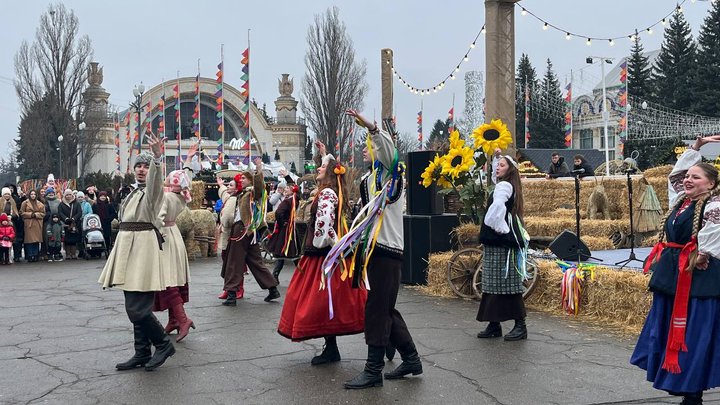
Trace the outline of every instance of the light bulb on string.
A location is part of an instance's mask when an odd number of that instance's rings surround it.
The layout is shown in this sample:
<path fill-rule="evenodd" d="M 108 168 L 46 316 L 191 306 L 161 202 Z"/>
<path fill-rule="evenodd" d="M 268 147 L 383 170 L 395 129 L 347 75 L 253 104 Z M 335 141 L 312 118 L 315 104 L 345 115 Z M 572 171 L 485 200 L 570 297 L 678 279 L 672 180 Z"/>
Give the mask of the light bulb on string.
<path fill-rule="evenodd" d="M 590 46 L 591 44 L 591 39 L 589 38 L 587 38 L 586 43 L 587 46 Z"/>
<path fill-rule="evenodd" d="M 464 62 L 467 62 L 469 58 L 468 57 L 467 53 L 464 57 Z"/>
<path fill-rule="evenodd" d="M 664 18 L 661 20 L 661 23 L 664 27 L 666 24 L 666 19 Z"/>
<path fill-rule="evenodd" d="M 609 44 L 610 46 L 614 46 L 615 44 L 613 39 L 609 39 L 608 42 L 609 40 Z"/>
<path fill-rule="evenodd" d="M 573 37 L 572 36 L 568 31 L 565 36 L 566 41 L 567 40 L 569 40 Z"/>
<path fill-rule="evenodd" d="M 451 74 L 450 77 L 451 80 L 455 80 L 455 75 L 453 74 Z"/>
<path fill-rule="evenodd" d="M 653 33 L 653 32 L 652 28 L 647 28 L 646 30 L 649 35 L 652 35 Z"/>
<path fill-rule="evenodd" d="M 476 45 L 474 41 L 473 44 L 472 42 L 470 46 L 471 50 L 473 47 L 474 49 Z"/>
<path fill-rule="evenodd" d="M 460 71 L 459 70 L 459 66 L 460 65 L 456 66 L 455 71 L 456 72 Z"/>
<path fill-rule="evenodd" d="M 546 22 L 545 22 L 542 28 L 542 29 L 546 31 L 549 27 L 548 23 Z"/>
<path fill-rule="evenodd" d="M 521 14 L 522 16 L 526 16 L 527 14 L 527 10 L 524 8 L 522 8 Z"/>
<path fill-rule="evenodd" d="M 636 34 L 632 34 L 634 35 L 629 36 L 631 42 L 635 42 L 637 39 L 637 38 Z"/>
<path fill-rule="evenodd" d="M 481 29 L 481 34 L 486 34 L 486 29 L 484 25 Z"/>
<path fill-rule="evenodd" d="M 683 13 L 683 10 L 681 6 L 679 4 L 676 9 L 677 13 Z"/>

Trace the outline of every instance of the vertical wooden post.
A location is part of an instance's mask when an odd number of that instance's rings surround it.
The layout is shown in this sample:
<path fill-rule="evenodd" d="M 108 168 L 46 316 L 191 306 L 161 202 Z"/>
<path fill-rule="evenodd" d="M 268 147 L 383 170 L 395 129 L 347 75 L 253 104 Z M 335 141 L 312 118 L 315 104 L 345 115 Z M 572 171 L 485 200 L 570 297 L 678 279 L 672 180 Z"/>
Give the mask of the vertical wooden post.
<path fill-rule="evenodd" d="M 516 98 L 515 77 L 514 7 L 514 5 L 518 0 L 485 0 L 486 46 L 486 121 L 499 118 L 506 123 L 508 128 L 513 135 L 513 143 L 511 147 L 516 148 L 519 134 L 515 134 L 515 102 Z"/>
<path fill-rule="evenodd" d="M 386 119 L 393 119 L 393 75 L 392 71 L 393 63 L 393 53 L 391 49 L 387 48 L 381 50 L 381 108 L 381 120 Z"/>

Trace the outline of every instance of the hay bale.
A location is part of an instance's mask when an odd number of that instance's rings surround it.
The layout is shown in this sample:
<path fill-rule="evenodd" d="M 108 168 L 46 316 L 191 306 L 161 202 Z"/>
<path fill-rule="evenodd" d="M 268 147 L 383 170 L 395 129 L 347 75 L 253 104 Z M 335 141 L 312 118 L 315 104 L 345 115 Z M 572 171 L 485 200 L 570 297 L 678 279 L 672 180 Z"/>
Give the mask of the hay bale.
<path fill-rule="evenodd" d="M 198 243 L 195 239 L 195 226 L 190 209 L 187 208 L 181 212 L 176 219 L 176 224 L 183 238 L 189 260 L 194 260 L 200 251 Z"/>
<path fill-rule="evenodd" d="M 205 197 L 205 183 L 202 181 L 192 181 L 190 191 L 192 200 L 189 205 L 190 209 L 197 209 L 201 208 L 203 201 Z"/>
<path fill-rule="evenodd" d="M 615 249 L 615 247 L 612 240 L 608 237 L 587 236 L 583 235 L 582 237 L 582 241 L 585 242 L 588 247 L 591 251 L 606 250 L 611 250 Z"/>
<path fill-rule="evenodd" d="M 647 290 L 648 276 L 638 272 L 620 271 L 602 267 L 595 267 L 595 280 L 588 280 L 583 291 L 582 301 L 578 318 L 583 321 L 605 327 L 609 325 L 624 333 L 637 334 L 641 329 L 650 307 L 652 299 L 651 295 Z M 539 277 L 534 291 L 526 300 L 526 304 L 533 309 L 552 313 L 565 315 L 561 303 L 561 290 L 562 272 L 554 261 L 540 260 L 538 264 Z"/>
<path fill-rule="evenodd" d="M 452 291 L 447 278 L 447 264 L 454 253 L 454 251 L 430 254 L 427 271 L 427 285 L 418 287 L 419 290 L 424 293 L 429 295 L 443 297 L 455 297 L 460 298 Z"/>
<path fill-rule="evenodd" d="M 673 168 L 673 165 L 663 165 L 655 167 L 645 170 L 643 173 L 646 178 L 661 178 L 666 180 Z"/>
<path fill-rule="evenodd" d="M 197 243 L 197 253 L 202 257 L 208 257 L 211 251 L 215 241 L 215 225 L 216 223 L 214 215 L 205 209 L 197 209 L 195 210 L 191 210 L 190 213 L 194 228 L 194 238 Z"/>
<path fill-rule="evenodd" d="M 525 216 L 525 226 L 529 234 L 533 237 L 554 237 L 566 230 L 574 231 L 576 226 L 574 216 L 559 218 L 547 215 L 541 216 Z M 615 231 L 629 231 L 629 220 L 581 220 L 581 229 L 582 237 L 591 236 L 603 238 L 610 237 Z"/>
<path fill-rule="evenodd" d="M 480 225 L 470 222 L 466 223 L 463 223 L 451 231 L 451 235 L 454 235 L 457 239 L 460 246 L 476 245 L 479 243 L 478 238 L 479 240 Z"/>

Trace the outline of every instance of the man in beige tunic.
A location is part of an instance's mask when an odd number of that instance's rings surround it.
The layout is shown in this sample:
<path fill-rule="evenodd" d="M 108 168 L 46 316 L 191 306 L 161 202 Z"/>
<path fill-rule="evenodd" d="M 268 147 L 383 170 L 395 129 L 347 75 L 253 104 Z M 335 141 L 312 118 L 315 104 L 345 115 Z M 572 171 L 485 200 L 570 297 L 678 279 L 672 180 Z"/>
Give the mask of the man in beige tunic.
<path fill-rule="evenodd" d="M 159 218 L 163 197 L 163 181 L 161 167 L 161 147 L 162 141 L 151 134 L 147 134 L 148 143 L 153 154 L 143 152 L 136 157 L 134 167 L 136 182 L 133 191 L 123 200 L 119 212 L 120 223 L 118 236 L 100 277 L 99 282 L 106 288 L 115 287 L 124 291 L 126 312 L 133 325 L 135 354 L 127 361 L 116 365 L 117 370 L 127 370 L 143 366 L 148 372 L 156 369 L 175 353 L 175 349 L 164 329 L 152 311 L 156 291 L 164 290 L 172 284 L 172 280 L 165 280 L 161 271 L 160 252 L 162 244 L 162 237 L 159 231 L 163 225 Z M 156 352 L 151 355 L 151 348 L 154 344 Z"/>

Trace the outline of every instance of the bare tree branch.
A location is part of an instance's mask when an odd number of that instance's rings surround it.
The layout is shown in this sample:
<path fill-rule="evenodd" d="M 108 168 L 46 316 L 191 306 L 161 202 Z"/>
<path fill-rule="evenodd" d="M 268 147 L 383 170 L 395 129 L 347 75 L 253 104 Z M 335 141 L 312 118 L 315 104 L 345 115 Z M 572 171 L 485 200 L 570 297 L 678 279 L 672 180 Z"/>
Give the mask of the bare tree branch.
<path fill-rule="evenodd" d="M 349 108 L 362 110 L 368 86 L 365 80 L 366 72 L 366 62 L 356 62 L 353 43 L 348 34 L 345 25 L 340 19 L 338 7 L 331 7 L 324 14 L 315 16 L 314 24 L 308 28 L 307 40 L 308 46 L 305 58 L 306 72 L 302 82 L 302 93 L 300 104 L 310 127 L 319 139 L 326 143 L 329 151 L 335 153 L 335 147 L 338 142 L 337 136 L 346 137 L 353 123 L 344 113 Z M 343 159 L 350 154 L 348 142 L 341 142 L 340 146 Z"/>

